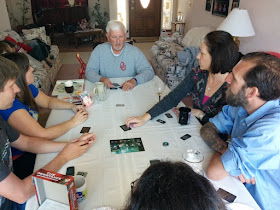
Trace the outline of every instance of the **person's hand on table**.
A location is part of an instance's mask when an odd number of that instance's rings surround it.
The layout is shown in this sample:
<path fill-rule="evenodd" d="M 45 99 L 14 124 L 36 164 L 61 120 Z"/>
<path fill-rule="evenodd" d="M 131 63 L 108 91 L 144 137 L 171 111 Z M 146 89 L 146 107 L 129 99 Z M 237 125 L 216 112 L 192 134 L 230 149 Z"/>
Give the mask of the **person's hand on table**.
<path fill-rule="evenodd" d="M 179 119 L 179 114 L 180 112 L 178 107 L 173 107 L 175 108 L 172 108 L 173 114 L 174 112 Z"/>
<path fill-rule="evenodd" d="M 151 118 L 150 114 L 146 113 L 142 116 L 138 117 L 130 117 L 126 119 L 126 126 L 129 127 L 137 127 L 141 126 L 147 121 L 151 119 Z"/>
<path fill-rule="evenodd" d="M 136 83 L 135 78 L 134 80 L 133 78 L 125 82 L 120 86 L 122 86 L 122 90 L 124 91 L 131 90 L 136 86 Z"/>
<path fill-rule="evenodd" d="M 81 137 L 74 140 L 66 144 L 66 145 L 58 155 L 59 156 L 60 156 L 65 160 L 69 161 L 79 157 L 84 154 L 87 150 L 87 149 L 91 147 L 96 138 L 94 133 L 86 133 L 85 135 L 84 133 Z"/>
<path fill-rule="evenodd" d="M 71 108 L 74 113 L 76 113 L 81 110 L 87 113 L 88 113 L 85 107 L 81 105 L 73 105 L 72 108 Z"/>
<path fill-rule="evenodd" d="M 114 87 L 114 86 L 110 79 L 105 77 L 101 77 L 100 82 L 103 82 L 107 88 L 110 88 Z"/>
<path fill-rule="evenodd" d="M 236 176 L 234 177 L 238 179 L 243 183 L 247 182 L 245 183 L 255 185 L 256 181 L 255 183 L 255 177 L 254 177 L 250 179 L 245 178 L 243 174 L 238 175 L 240 176 Z"/>
<path fill-rule="evenodd" d="M 82 110 L 80 110 L 77 112 L 76 113 L 72 118 L 71 120 L 73 121 L 75 125 L 76 125 L 80 124 L 86 120 L 87 120 L 88 116 L 88 113 L 85 109 L 85 111 L 81 109 Z"/>

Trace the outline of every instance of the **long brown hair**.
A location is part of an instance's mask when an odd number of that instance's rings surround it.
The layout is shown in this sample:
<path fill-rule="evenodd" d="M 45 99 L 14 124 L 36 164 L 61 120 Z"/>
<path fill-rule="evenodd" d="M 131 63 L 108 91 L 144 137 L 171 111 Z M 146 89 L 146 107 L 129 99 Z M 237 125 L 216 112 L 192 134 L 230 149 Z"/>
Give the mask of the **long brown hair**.
<path fill-rule="evenodd" d="M 26 81 L 26 74 L 29 68 L 29 61 L 27 56 L 23 53 L 7 53 L 3 55 L 1 56 L 3 56 L 17 64 L 20 70 L 20 76 L 17 78 L 16 83 L 19 88 L 20 88 L 20 92 L 18 93 L 17 94 L 17 98 L 24 104 L 28 106 L 29 106 L 36 111 L 38 111 L 38 107 L 32 94 L 30 90 Z"/>

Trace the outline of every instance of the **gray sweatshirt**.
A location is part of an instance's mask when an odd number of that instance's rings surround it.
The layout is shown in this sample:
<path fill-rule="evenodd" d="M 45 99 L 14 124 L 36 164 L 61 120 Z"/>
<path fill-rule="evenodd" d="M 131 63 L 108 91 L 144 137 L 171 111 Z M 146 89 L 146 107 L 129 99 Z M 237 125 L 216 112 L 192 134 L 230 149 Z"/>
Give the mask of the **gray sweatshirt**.
<path fill-rule="evenodd" d="M 85 75 L 88 80 L 94 83 L 100 80 L 101 76 L 109 78 L 126 77 L 132 77 L 136 78 L 138 84 L 144 83 L 152 79 L 154 75 L 154 72 L 150 64 L 147 60 L 143 53 L 136 47 L 127 43 L 125 45 L 123 50 L 119 56 L 115 56 L 112 52 L 110 43 L 108 42 L 99 45 L 94 49 L 92 53 L 88 62 Z"/>

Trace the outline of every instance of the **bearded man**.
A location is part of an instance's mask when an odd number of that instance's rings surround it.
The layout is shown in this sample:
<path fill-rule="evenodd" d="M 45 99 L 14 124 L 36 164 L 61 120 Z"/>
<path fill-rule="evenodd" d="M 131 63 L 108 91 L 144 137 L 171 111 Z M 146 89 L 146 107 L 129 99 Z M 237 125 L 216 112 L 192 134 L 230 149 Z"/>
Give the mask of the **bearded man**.
<path fill-rule="evenodd" d="M 227 99 L 228 105 L 224 106 L 222 111 L 201 128 L 201 135 L 205 142 L 216 151 L 210 161 L 207 170 L 207 174 L 210 179 L 216 180 L 220 180 L 229 175 L 234 176 L 244 183 L 248 190 L 262 209 L 278 209 L 280 205 L 279 195 L 280 193 L 280 135 L 279 131 L 280 125 L 280 60 L 274 56 L 261 52 L 256 52 L 245 55 L 228 76 L 226 80 L 229 85 L 227 93 Z M 231 137 L 226 142 L 220 138 L 220 134 L 226 134 Z"/>

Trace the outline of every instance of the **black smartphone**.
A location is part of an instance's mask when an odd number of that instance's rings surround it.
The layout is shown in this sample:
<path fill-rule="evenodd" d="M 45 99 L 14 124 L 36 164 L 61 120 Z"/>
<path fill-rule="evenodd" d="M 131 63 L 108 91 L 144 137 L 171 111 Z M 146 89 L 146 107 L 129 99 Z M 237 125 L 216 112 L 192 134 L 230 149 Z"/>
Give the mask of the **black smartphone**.
<path fill-rule="evenodd" d="M 219 188 L 217 191 L 217 192 L 221 198 L 229 202 L 230 203 L 232 203 L 236 198 L 236 196 L 227 191 L 223 189 Z"/>
<path fill-rule="evenodd" d="M 183 140 L 185 140 L 191 137 L 191 135 L 187 134 L 183 135 L 185 136 L 179 137 Z"/>
<path fill-rule="evenodd" d="M 66 171 L 66 175 L 74 176 L 75 172 L 75 170 L 74 166 L 70 166 L 72 167 L 68 167 Z"/>

